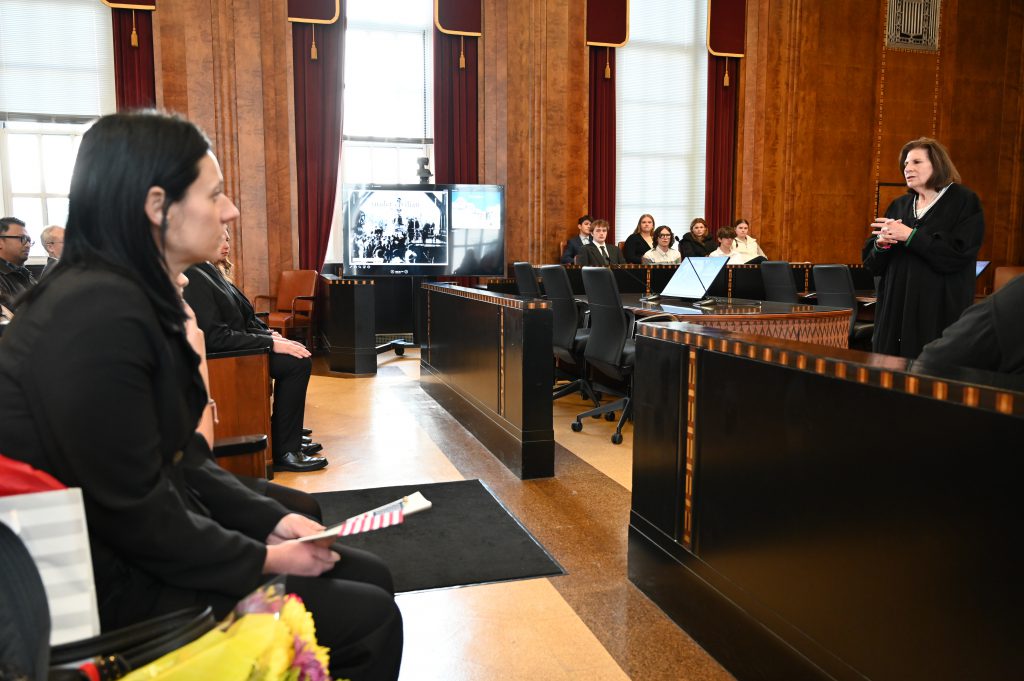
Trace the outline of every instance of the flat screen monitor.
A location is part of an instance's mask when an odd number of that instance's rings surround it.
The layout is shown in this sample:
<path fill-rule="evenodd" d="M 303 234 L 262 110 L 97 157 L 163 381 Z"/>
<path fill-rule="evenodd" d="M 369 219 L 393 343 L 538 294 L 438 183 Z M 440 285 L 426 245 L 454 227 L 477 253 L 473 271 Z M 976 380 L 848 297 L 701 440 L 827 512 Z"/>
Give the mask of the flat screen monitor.
<path fill-rule="evenodd" d="M 980 276 L 988 266 L 990 263 L 990 261 L 976 261 L 976 278 Z"/>
<path fill-rule="evenodd" d="M 495 185 L 368 185 L 346 185 L 343 189 L 343 273 L 347 276 L 377 276 L 504 275 L 504 186 Z"/>
<path fill-rule="evenodd" d="M 686 257 L 682 262 L 661 293 L 661 297 L 670 297 L 697 300 L 704 298 L 711 285 L 723 270 L 729 259 L 728 257 Z"/>
<path fill-rule="evenodd" d="M 444 274 L 448 266 L 448 239 L 449 235 L 448 194 L 446 189 L 427 185 L 413 186 L 360 185 L 345 188 L 344 274 L 349 275 L 371 274 L 398 275 L 421 274 Z"/>
<path fill-rule="evenodd" d="M 450 189 L 451 222 L 450 241 L 450 263 L 449 274 L 461 276 L 502 276 L 504 272 L 504 187 L 497 185 L 453 185 Z"/>

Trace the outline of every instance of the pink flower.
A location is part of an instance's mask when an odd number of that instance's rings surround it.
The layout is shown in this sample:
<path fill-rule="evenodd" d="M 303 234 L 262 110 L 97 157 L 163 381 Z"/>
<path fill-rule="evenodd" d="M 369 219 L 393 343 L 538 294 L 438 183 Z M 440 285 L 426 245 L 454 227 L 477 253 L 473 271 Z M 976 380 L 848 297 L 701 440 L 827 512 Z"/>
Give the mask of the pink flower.
<path fill-rule="evenodd" d="M 311 646 L 307 646 L 306 642 L 296 635 L 294 638 L 294 658 L 291 666 L 299 672 L 299 681 L 330 681 L 330 677 L 315 654 Z"/>

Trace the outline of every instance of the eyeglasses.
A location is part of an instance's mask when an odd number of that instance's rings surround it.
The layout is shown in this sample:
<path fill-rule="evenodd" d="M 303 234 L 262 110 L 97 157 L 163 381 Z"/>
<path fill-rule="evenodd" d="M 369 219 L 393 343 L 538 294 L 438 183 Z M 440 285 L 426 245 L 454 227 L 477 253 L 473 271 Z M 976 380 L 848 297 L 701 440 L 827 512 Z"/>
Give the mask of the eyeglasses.
<path fill-rule="evenodd" d="M 663 232 L 659 234 L 656 236 L 659 238 L 670 238 L 673 236 L 671 232 Z"/>
<path fill-rule="evenodd" d="M 34 245 L 35 242 L 27 235 L 13 236 L 15 235 L 0 235 L 0 238 L 9 239 L 18 239 L 22 245 Z"/>

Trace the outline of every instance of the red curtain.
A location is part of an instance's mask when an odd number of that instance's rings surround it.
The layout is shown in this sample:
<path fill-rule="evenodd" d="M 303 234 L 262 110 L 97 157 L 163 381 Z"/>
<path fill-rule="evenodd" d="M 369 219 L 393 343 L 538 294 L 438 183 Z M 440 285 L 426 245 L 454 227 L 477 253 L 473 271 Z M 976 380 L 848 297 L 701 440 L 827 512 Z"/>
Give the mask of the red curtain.
<path fill-rule="evenodd" d="M 324 262 L 333 218 L 341 153 L 343 60 L 344 52 L 344 22 L 339 20 L 333 24 L 293 24 L 293 51 L 295 94 L 295 124 L 299 225 L 299 268 L 321 270 Z M 315 39 L 317 60 L 311 59 L 311 47 Z"/>
<path fill-rule="evenodd" d="M 737 103 L 739 90 L 738 73 L 738 61 L 734 58 L 718 57 L 708 54 L 708 88 L 705 216 L 712 233 L 719 227 L 730 224 L 733 218 L 734 175 L 736 140 Z M 730 85 L 725 85 L 726 68 Z"/>
<path fill-rule="evenodd" d="M 152 12 L 123 9 L 112 9 L 113 39 L 116 95 L 116 103 L 118 111 L 140 108 L 151 108 L 156 106 L 154 57 L 153 46 Z M 133 28 L 133 14 L 135 31 L 137 38 L 137 47 L 132 46 L 131 39 Z"/>
<path fill-rule="evenodd" d="M 613 48 L 592 45 L 590 49 L 589 81 L 589 213 L 594 219 L 602 218 L 608 220 L 611 226 L 608 237 L 609 242 L 615 243 L 616 137 L 615 78 L 615 52 Z"/>
<path fill-rule="evenodd" d="M 457 183 L 477 183 L 479 178 L 478 163 L 478 38 L 443 34 L 435 28 L 434 33 L 434 144 L 435 164 L 433 181 L 440 184 Z M 460 68 L 460 54 L 464 55 L 465 68 Z"/>

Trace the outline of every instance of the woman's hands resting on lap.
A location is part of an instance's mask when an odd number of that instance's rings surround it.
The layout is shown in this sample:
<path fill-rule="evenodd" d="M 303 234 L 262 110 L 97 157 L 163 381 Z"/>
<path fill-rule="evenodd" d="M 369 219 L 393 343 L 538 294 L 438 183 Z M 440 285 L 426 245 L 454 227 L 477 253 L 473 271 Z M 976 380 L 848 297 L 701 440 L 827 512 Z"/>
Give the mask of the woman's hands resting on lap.
<path fill-rule="evenodd" d="M 267 553 L 263 569 L 265 574 L 289 574 L 301 576 L 318 576 L 333 567 L 340 558 L 339 554 L 327 547 L 318 545 L 314 542 L 295 542 L 290 540 L 320 532 L 325 528 L 318 523 L 298 514 L 285 515 L 267 538 Z"/>

